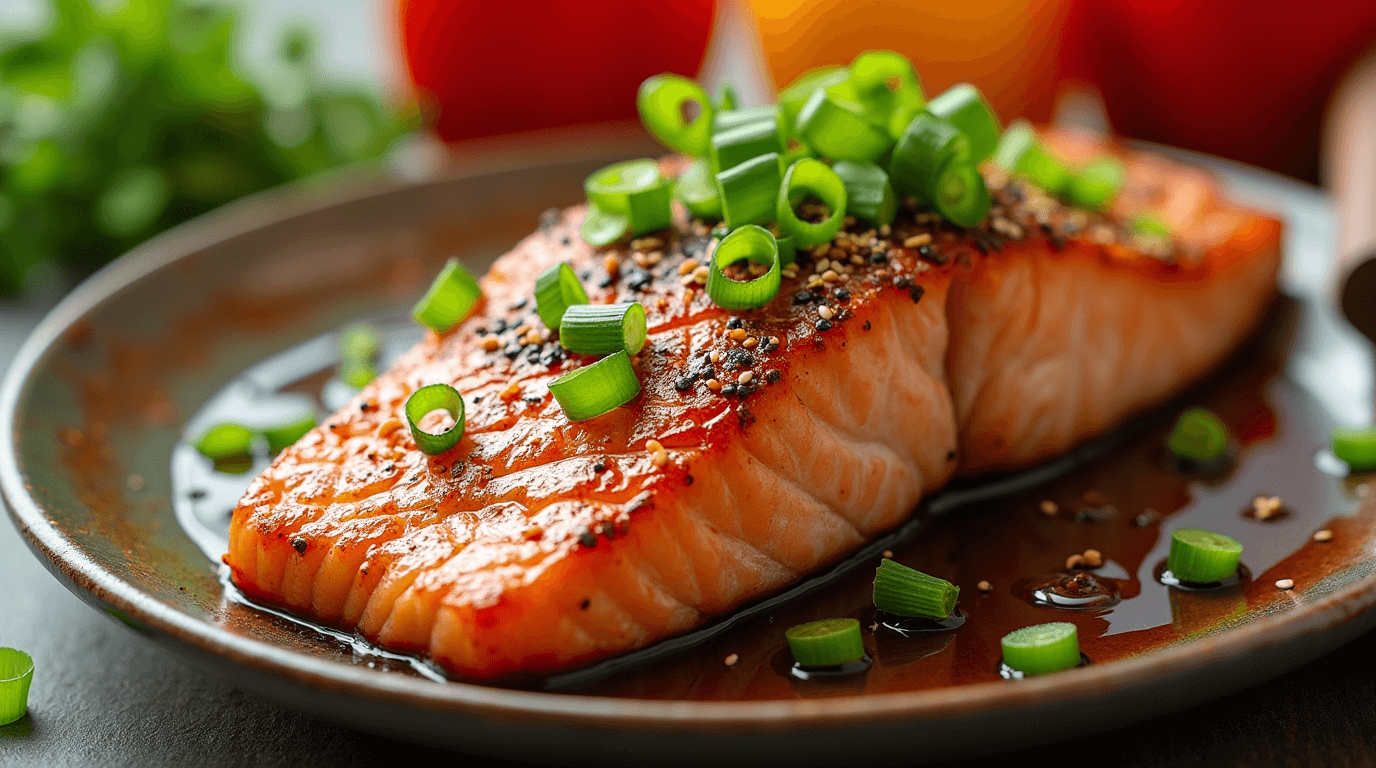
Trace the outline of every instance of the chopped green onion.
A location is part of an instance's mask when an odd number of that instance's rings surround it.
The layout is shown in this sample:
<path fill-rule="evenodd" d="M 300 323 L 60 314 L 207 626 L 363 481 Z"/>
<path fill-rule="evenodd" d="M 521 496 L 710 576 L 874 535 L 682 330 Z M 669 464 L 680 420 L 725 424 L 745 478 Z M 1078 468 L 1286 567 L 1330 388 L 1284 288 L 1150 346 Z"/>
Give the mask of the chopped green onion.
<path fill-rule="evenodd" d="M 1222 458 L 1227 452 L 1229 437 L 1227 427 L 1216 415 L 1204 408 L 1193 408 L 1186 411 L 1179 416 L 1167 441 L 1168 448 L 1178 457 L 1201 462 Z"/>
<path fill-rule="evenodd" d="M 712 135 L 710 154 L 713 169 L 718 173 L 728 170 L 745 162 L 770 153 L 782 154 L 784 149 L 778 130 L 777 118 L 768 117 L 736 125 Z"/>
<path fill-rule="evenodd" d="M 950 582 L 921 572 L 886 558 L 881 561 L 876 573 L 873 591 L 873 600 L 876 608 L 895 615 L 909 617 L 927 617 L 943 619 L 951 615 L 957 602 L 959 588 Z"/>
<path fill-rule="evenodd" d="M 626 227 L 633 236 L 662 229 L 668 226 L 672 218 L 671 200 L 672 184 L 661 176 L 657 163 L 649 158 L 610 165 L 589 176 L 583 185 L 593 208 L 607 215 L 607 219 L 623 215 L 626 220 Z M 585 240 L 591 233 L 600 241 L 612 230 L 600 218 L 592 225 L 584 223 Z M 599 247 L 607 242 L 593 243 Z"/>
<path fill-rule="evenodd" d="M 1055 622 L 1021 628 L 1002 637 L 1001 646 L 1004 665 L 1028 675 L 1045 674 L 1075 667 L 1081 662 L 1077 628 L 1074 624 L 1066 622 Z"/>
<path fill-rule="evenodd" d="M 1169 238 L 1173 235 L 1169 224 L 1161 216 L 1151 213 L 1143 213 L 1136 216 L 1128 223 L 1128 227 L 1136 234 L 1150 237 Z"/>
<path fill-rule="evenodd" d="M 427 292 L 412 310 L 414 321 L 439 333 L 446 333 L 467 316 L 477 303 L 482 293 L 478 283 L 456 258 L 450 258 Z"/>
<path fill-rule="evenodd" d="M 831 168 L 845 185 L 848 213 L 877 227 L 893 222 L 897 208 L 897 198 L 886 172 L 877 164 L 848 161 L 838 161 Z"/>
<path fill-rule="evenodd" d="M 916 195 L 922 201 L 932 206 L 947 219 L 962 226 L 973 226 L 983 219 L 990 205 L 989 195 L 982 178 L 970 160 L 969 139 L 951 123 L 927 113 L 921 113 L 911 121 L 895 147 L 889 169 L 891 182 L 901 191 Z"/>
<path fill-rule="evenodd" d="M 370 361 L 347 359 L 341 362 L 340 371 L 340 379 L 349 386 L 355 389 L 361 389 L 378 377 L 377 370 Z"/>
<path fill-rule="evenodd" d="M 609 354 L 623 350 L 632 355 L 638 354 L 646 342 L 647 332 L 646 314 L 643 305 L 637 302 L 606 305 L 578 304 L 570 306 L 564 314 L 560 324 L 560 344 L 566 349 L 579 354 Z"/>
<path fill-rule="evenodd" d="M 418 447 L 428 455 L 442 454 L 458 444 L 465 431 L 465 406 L 462 398 L 456 389 L 446 384 L 433 384 L 422 387 L 411 394 L 405 403 L 404 410 L 410 431 Z M 442 433 L 426 432 L 418 424 L 427 415 L 436 410 L 445 410 L 453 419 L 455 423 Z"/>
<path fill-rule="evenodd" d="M 1070 180 L 1065 192 L 1072 203 L 1085 207 L 1092 208 L 1104 208 L 1111 204 L 1125 181 L 1125 171 L 1122 162 L 1112 157 L 1103 157 L 1092 162 L 1079 170 Z M 1169 236 L 1168 227 L 1164 235 Z"/>
<path fill-rule="evenodd" d="M 1331 430 L 1331 446 L 1333 454 L 1345 462 L 1354 470 L 1363 471 L 1376 468 L 1376 428 L 1338 428 Z"/>
<path fill-rule="evenodd" d="M 595 247 L 599 248 L 610 244 L 623 238 L 629 229 L 629 218 L 624 215 L 607 213 L 594 204 L 589 204 L 587 212 L 580 229 L 580 234 L 584 241 Z"/>
<path fill-rule="evenodd" d="M 926 111 L 951 123 L 964 134 L 969 142 L 970 150 L 968 158 L 973 164 L 978 164 L 992 155 L 999 141 L 1001 130 L 1000 121 L 978 88 L 969 83 L 957 85 L 931 100 L 926 106 Z"/>
<path fill-rule="evenodd" d="M 0 726 L 8 725 L 21 719 L 27 712 L 28 696 L 35 667 L 32 657 L 23 651 L 11 648 L 0 648 Z"/>
<path fill-rule="evenodd" d="M 212 427 L 204 433 L 195 446 L 200 453 L 216 462 L 248 456 L 252 446 L 254 434 L 250 429 L 242 425 L 233 423 L 222 423 Z"/>
<path fill-rule="evenodd" d="M 537 277 L 535 289 L 537 312 L 544 323 L 550 330 L 558 330 L 560 322 L 568 307 L 578 304 L 588 304 L 588 298 L 585 290 L 569 264 L 561 262 L 547 268 Z"/>
<path fill-rule="evenodd" d="M 733 110 L 737 109 L 738 101 L 738 97 L 734 87 L 730 82 L 723 82 L 719 88 L 718 97 L 715 105 L 717 113 Z"/>
<path fill-rule="evenodd" d="M 263 432 L 267 440 L 270 452 L 276 454 L 295 443 L 313 429 L 317 423 L 314 413 L 306 412 L 294 420 L 276 426 L 265 428 Z"/>
<path fill-rule="evenodd" d="M 791 235 L 776 238 L 780 268 L 785 267 L 796 262 L 796 254 L 797 248 Z"/>
<path fill-rule="evenodd" d="M 868 121 L 860 104 L 843 99 L 831 91 L 820 89 L 814 92 L 798 114 L 796 129 L 800 137 L 819 154 L 838 160 L 873 161 L 892 145 L 893 141 L 886 130 L 876 127 Z"/>
<path fill-rule="evenodd" d="M 719 132 L 742 125 L 759 122 L 776 121 L 778 116 L 778 107 L 774 105 L 765 105 L 765 106 L 743 109 L 733 109 L 729 111 L 719 111 L 714 118 L 714 132 Z"/>
<path fill-rule="evenodd" d="M 781 184 L 782 175 L 778 153 L 770 153 L 740 164 L 715 175 L 721 199 L 724 222 L 730 230 L 745 225 L 772 220 L 776 214 L 776 203 Z"/>
<path fill-rule="evenodd" d="M 826 164 L 816 159 L 806 158 L 792 164 L 784 174 L 780 192 L 777 197 L 776 217 L 781 230 L 793 237 L 796 246 L 810 247 L 831 241 L 839 231 L 847 210 L 847 195 L 845 186 L 840 177 Z M 824 221 L 814 224 L 800 220 L 793 209 L 794 201 L 804 199 L 808 192 L 817 197 L 830 209 L 830 215 Z"/>
<path fill-rule="evenodd" d="M 549 389 L 569 420 L 575 422 L 593 418 L 627 403 L 639 393 L 640 385 L 627 352 L 621 351 L 564 375 L 549 384 Z"/>
<path fill-rule="evenodd" d="M 1167 568 L 1175 578 L 1186 582 L 1205 583 L 1217 582 L 1233 576 L 1237 571 L 1243 546 L 1231 537 L 1201 529 L 1177 529 L 1172 534 Z"/>
<path fill-rule="evenodd" d="M 705 91 L 694 81 L 678 75 L 666 73 L 649 77 L 640 86 L 637 95 L 637 108 L 642 121 L 646 127 L 658 140 L 675 151 L 694 156 L 703 156 L 707 154 L 712 132 L 713 109 Z M 685 120 L 685 107 L 686 103 L 697 103 L 700 112 L 690 123 Z"/>
<path fill-rule="evenodd" d="M 1059 195 L 1072 180 L 1071 171 L 1055 157 L 1046 150 L 1031 124 L 1024 120 L 1017 120 L 1004 132 L 994 156 L 994 162 L 1010 172 L 1023 177 L 1035 185 L 1053 195 Z"/>
<path fill-rule="evenodd" d="M 803 667 L 819 667 L 834 666 L 861 659 L 865 654 L 858 620 L 851 618 L 827 619 L 790 627 L 784 634 L 795 661 Z"/>
<path fill-rule="evenodd" d="M 721 198 L 707 159 L 698 159 L 678 178 L 675 188 L 675 195 L 682 202 L 692 215 L 701 219 L 720 219 L 722 211 Z"/>
<path fill-rule="evenodd" d="M 365 361 L 370 361 L 378 354 L 380 347 L 380 337 L 378 331 L 372 325 L 365 323 L 354 323 L 344 329 L 339 337 L 339 345 L 341 356 L 346 359 Z"/>
<path fill-rule="evenodd" d="M 717 305 L 727 309 L 753 309 L 765 306 L 777 295 L 781 285 L 781 277 L 777 241 L 771 232 L 759 226 L 747 225 L 733 231 L 719 243 L 713 254 L 706 289 L 708 294 Z M 726 276 L 721 268 L 744 259 L 761 264 L 770 264 L 770 270 L 753 280 L 737 281 Z"/>
<path fill-rule="evenodd" d="M 787 128 L 786 133 L 796 133 L 797 116 L 816 90 L 822 90 L 847 81 L 850 75 L 848 68 L 839 66 L 831 66 L 806 71 L 780 92 L 778 100 L 782 124 Z"/>
<path fill-rule="evenodd" d="M 899 130 L 926 104 L 920 80 L 910 61 L 904 56 L 892 51 L 866 51 L 857 56 L 849 68 L 850 77 L 849 82 L 858 102 L 862 104 L 871 123 L 895 136 L 890 130 L 894 115 L 900 113 L 908 115 Z"/>

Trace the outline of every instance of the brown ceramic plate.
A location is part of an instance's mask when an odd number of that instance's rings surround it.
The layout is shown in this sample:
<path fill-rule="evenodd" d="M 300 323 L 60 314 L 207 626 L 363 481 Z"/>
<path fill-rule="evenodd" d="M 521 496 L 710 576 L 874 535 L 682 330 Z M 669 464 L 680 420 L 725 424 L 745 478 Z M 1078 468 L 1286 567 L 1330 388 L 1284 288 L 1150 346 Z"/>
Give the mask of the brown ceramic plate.
<path fill-rule="evenodd" d="M 15 521 L 35 552 L 73 592 L 194 665 L 251 692 L 366 730 L 503 758 L 577 762 L 908 762 L 1022 746 L 1140 720 L 1253 685 L 1321 655 L 1376 625 L 1376 577 L 1369 553 L 1376 547 L 1376 509 L 1360 503 L 1361 479 L 1336 477 L 1322 448 L 1331 424 L 1369 420 L 1371 353 L 1339 324 L 1321 290 L 1333 230 L 1328 205 L 1316 190 L 1258 172 L 1215 163 L 1239 196 L 1284 213 L 1288 224 L 1286 293 L 1259 337 L 1207 382 L 1118 434 L 1038 472 L 966 485 L 937 496 L 898 537 L 881 544 L 902 560 L 958 582 L 968 620 L 959 630 L 904 637 L 884 626 L 865 634 L 873 665 L 865 674 L 827 683 L 791 678 L 781 631 L 792 623 L 835 614 L 877 621 L 865 595 L 877 548 L 807 586 L 809 596 L 757 606 L 690 639 L 580 675 L 504 688 L 427 679 L 427 668 L 238 602 L 222 582 L 216 557 L 229 503 L 248 476 L 213 475 L 183 440 L 236 401 L 269 404 L 295 396 L 320 407 L 330 399 L 333 333 L 352 319 L 379 319 L 394 347 L 406 339 L 397 318 L 447 256 L 457 254 L 478 269 L 535 226 L 542 209 L 577 202 L 586 172 L 627 150 L 625 142 L 584 138 L 570 151 L 507 148 L 445 179 L 382 186 L 327 201 L 301 188 L 255 197 L 155 239 L 88 280 L 51 313 L 20 351 L 3 388 L 0 486 Z M 1172 527 L 1213 527 L 1243 539 L 1250 578 L 1232 588 L 1196 595 L 1165 588 L 1154 577 Z M 1192 480 L 1160 462 L 1161 436 L 1176 408 L 1203 402 L 1221 414 L 1238 438 L 1238 466 L 1220 478 Z M 997 672 L 997 637 L 1016 626 L 1051 620 L 1075 621 L 1089 665 L 1037 679 L 1003 680 Z M 1108 562 L 1095 575 L 1113 604 L 1072 612 L 1028 602 L 1039 582 L 1060 572 L 1067 553 L 1100 548 Z M 1257 493 L 1282 497 L 1286 514 L 1265 523 L 1242 514 Z M 1037 511 L 1042 500 L 1057 502 L 1055 517 Z M 1334 531 L 1331 542 L 1310 541 L 1322 527 Z M 1290 592 L 1275 589 L 1281 577 L 1296 581 Z"/>

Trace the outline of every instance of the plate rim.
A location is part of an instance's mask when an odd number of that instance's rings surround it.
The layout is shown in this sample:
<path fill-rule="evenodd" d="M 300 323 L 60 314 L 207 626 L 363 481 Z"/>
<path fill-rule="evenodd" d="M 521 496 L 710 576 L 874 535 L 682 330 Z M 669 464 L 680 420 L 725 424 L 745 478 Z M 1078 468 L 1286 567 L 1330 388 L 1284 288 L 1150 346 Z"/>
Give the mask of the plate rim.
<path fill-rule="evenodd" d="M 576 693 L 515 690 L 459 681 L 440 683 L 321 659 L 229 631 L 166 605 L 104 568 L 59 532 L 30 493 L 18 458 L 23 437 L 15 419 L 35 374 L 74 324 L 131 285 L 209 246 L 324 209 L 393 193 L 521 168 L 625 156 L 625 126 L 580 131 L 566 146 L 525 140 L 495 142 L 441 177 L 409 183 L 371 178 L 325 194 L 300 182 L 260 192 L 178 226 L 147 241 L 92 275 L 69 293 L 36 326 L 16 354 L 0 386 L 0 450 L 0 494 L 28 546 L 70 591 L 115 607 L 146 628 L 230 662 L 330 693 L 485 716 L 553 718 L 564 724 L 670 729 L 841 726 L 889 721 L 958 717 L 1082 699 L 1088 695 L 1142 686 L 1176 674 L 1218 664 L 1248 652 L 1344 626 L 1376 606 L 1376 575 L 1364 577 L 1314 602 L 1221 632 L 1139 656 L 1084 668 L 1073 673 L 1023 680 L 1014 685 L 998 680 L 934 689 L 818 699 L 714 702 L 603 697 Z M 1230 161 L 1171 149 L 1167 150 L 1313 196 L 1323 192 L 1301 182 Z"/>

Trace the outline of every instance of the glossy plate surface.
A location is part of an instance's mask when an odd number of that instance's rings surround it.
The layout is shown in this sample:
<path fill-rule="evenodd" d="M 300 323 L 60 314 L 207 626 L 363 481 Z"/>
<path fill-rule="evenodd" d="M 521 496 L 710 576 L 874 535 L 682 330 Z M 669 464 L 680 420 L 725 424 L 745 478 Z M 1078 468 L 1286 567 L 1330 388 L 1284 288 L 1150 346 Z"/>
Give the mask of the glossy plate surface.
<path fill-rule="evenodd" d="M 17 357 L 3 389 L 0 488 L 25 539 L 61 581 L 90 603 L 203 669 L 247 690 L 362 729 L 504 758 L 566 762 L 903 762 L 1018 747 L 1138 720 L 1219 696 L 1292 669 L 1376 625 L 1376 507 L 1364 502 L 1361 478 L 1338 478 L 1322 449 L 1330 425 L 1370 421 L 1371 350 L 1337 319 L 1323 293 L 1333 233 L 1329 207 L 1316 190 L 1248 169 L 1215 164 L 1239 197 L 1286 216 L 1285 298 L 1255 340 L 1210 380 L 1119 434 L 1037 473 L 968 485 L 939 495 L 893 548 L 895 558 L 960 583 L 968 622 L 957 631 L 906 638 L 883 626 L 865 636 L 874 664 L 866 675 L 835 684 L 791 679 L 781 633 L 790 624 L 836 614 L 877 621 L 864 596 L 877 551 L 802 599 L 758 609 L 684 652 L 554 682 L 557 691 L 434 681 L 344 635 L 328 635 L 237 602 L 223 586 L 214 553 L 226 521 L 222 503 L 246 480 L 207 474 L 182 443 L 228 402 L 295 395 L 328 404 L 332 335 L 350 320 L 395 318 L 451 254 L 479 269 L 536 226 L 541 210 L 578 201 L 586 172 L 625 152 L 625 143 L 582 141 L 575 156 L 560 150 L 498 152 L 444 179 L 323 200 L 297 189 L 268 193 L 157 238 L 85 282 L 41 324 Z M 1160 586 L 1154 574 L 1174 526 L 1215 527 L 1245 540 L 1249 582 L 1199 599 Z M 1175 408 L 1204 403 L 1222 415 L 1239 439 L 1239 466 L 1219 481 L 1191 481 L 1161 464 L 1157 446 Z M 1013 682 L 997 677 L 997 637 L 1015 626 L 1051 620 L 1076 621 L 1090 665 L 1064 674 Z M 1074 613 L 1029 603 L 1042 578 L 1059 574 L 1066 554 L 1100 548 L 1109 562 L 1096 573 L 1120 603 Z M 1263 523 L 1242 514 L 1257 493 L 1282 497 L 1288 514 Z M 1321 527 L 1334 531 L 1331 542 L 1309 541 Z M 1055 517 L 1037 511 L 1043 499 L 1058 503 Z M 1279 578 L 1293 578 L 1294 590 L 1276 590 Z"/>

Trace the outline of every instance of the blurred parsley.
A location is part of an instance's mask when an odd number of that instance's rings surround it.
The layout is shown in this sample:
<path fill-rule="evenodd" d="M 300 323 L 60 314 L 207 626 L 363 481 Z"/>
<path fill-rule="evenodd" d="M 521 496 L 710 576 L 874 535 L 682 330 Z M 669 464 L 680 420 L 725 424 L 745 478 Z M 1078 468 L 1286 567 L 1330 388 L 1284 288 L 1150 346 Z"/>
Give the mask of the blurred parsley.
<path fill-rule="evenodd" d="M 18 293 L 32 267 L 50 259 L 81 272 L 90 271 L 156 233 L 244 195 L 337 165 L 382 155 L 415 121 L 362 92 L 323 85 L 313 64 L 311 38 L 304 30 L 287 31 L 269 76 L 254 84 L 233 69 L 237 15 L 233 8 L 181 0 L 128 0 L 101 11 L 88 0 L 54 0 L 51 25 L 39 36 L 0 38 L 0 294 Z"/>

